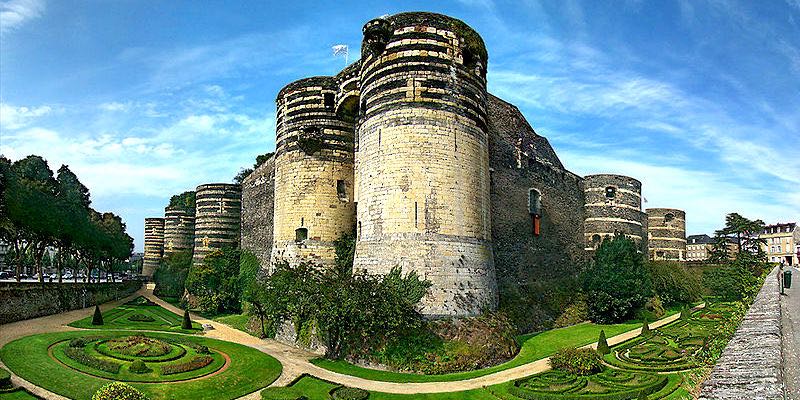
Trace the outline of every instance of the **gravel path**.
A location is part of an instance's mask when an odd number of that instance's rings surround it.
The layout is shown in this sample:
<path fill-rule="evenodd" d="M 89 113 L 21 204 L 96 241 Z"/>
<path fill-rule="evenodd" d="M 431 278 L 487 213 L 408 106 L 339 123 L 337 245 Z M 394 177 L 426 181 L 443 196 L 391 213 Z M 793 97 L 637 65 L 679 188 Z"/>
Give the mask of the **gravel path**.
<path fill-rule="evenodd" d="M 367 390 L 400 394 L 431 393 L 454 392 L 479 388 L 529 376 L 549 369 L 549 357 L 516 367 L 491 374 L 466 380 L 449 382 L 403 383 L 375 381 L 337 373 L 311 364 L 309 360 L 318 356 L 312 353 L 268 339 L 260 339 L 221 323 L 203 318 L 197 315 L 192 315 L 193 321 L 203 324 L 209 324 L 214 328 L 205 332 L 206 337 L 238 343 L 257 349 L 278 359 L 283 366 L 282 375 L 270 386 L 286 386 L 304 373 L 329 381 L 344 385 L 362 388 Z M 91 308 L 4 325 L 0 331 L 0 346 L 16 338 L 38 333 L 69 330 L 77 330 L 64 325 L 91 314 Z M 128 298 L 102 305 L 101 310 L 113 308 L 137 296 L 144 296 L 163 307 L 179 315 L 183 314 L 182 310 L 158 298 L 151 293 L 154 285 L 150 284 Z M 56 399 L 60 400 L 64 398 L 37 387 L 14 376 L 14 382 L 47 399 Z M 637 337 L 640 333 L 641 327 L 607 339 L 610 346 Z M 678 313 L 650 324 L 652 330 L 679 319 Z M 255 400 L 260 398 L 259 393 L 255 392 L 238 400 Z M 596 348 L 596 342 L 583 347 Z"/>

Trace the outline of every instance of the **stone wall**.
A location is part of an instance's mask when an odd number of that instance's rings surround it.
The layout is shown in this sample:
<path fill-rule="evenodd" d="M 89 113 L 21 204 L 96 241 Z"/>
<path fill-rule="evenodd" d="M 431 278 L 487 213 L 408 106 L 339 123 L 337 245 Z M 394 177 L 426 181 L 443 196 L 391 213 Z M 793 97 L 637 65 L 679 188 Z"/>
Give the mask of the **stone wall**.
<path fill-rule="evenodd" d="M 780 293 L 776 273 L 777 267 L 768 277 L 738 329 L 714 367 L 708 379 L 702 384 L 700 398 L 709 400 L 736 399 L 767 399 L 784 400 L 784 378 L 783 374 Z"/>
<path fill-rule="evenodd" d="M 87 307 L 123 298 L 137 291 L 142 283 L 138 281 L 130 281 L 121 283 L 65 283 L 61 284 L 53 283 L 0 283 L 0 324 L 29 319 Z"/>
<path fill-rule="evenodd" d="M 670 260 L 683 261 L 686 257 L 686 215 L 684 211 L 676 209 L 666 208 L 648 208 L 646 212 L 648 219 L 648 251 L 650 260 Z"/>
<path fill-rule="evenodd" d="M 145 218 L 144 250 L 142 275 L 150 277 L 159 266 L 163 255 L 164 235 L 165 222 L 164 218 Z"/>
<path fill-rule="evenodd" d="M 258 259 L 262 269 L 269 269 L 270 265 L 271 250 L 273 245 L 274 179 L 274 156 L 256 168 L 242 183 L 242 209 L 241 232 L 241 249 L 252 252 Z"/>
<path fill-rule="evenodd" d="M 583 185 L 582 178 L 564 169 L 546 138 L 539 136 L 516 107 L 490 95 L 488 100 L 490 143 L 492 229 L 492 234 L 501 308 L 511 315 L 518 327 L 526 331 L 540 329 L 556 318 L 567 301 L 558 290 L 569 291 L 562 281 L 574 277 L 585 262 L 583 216 Z M 531 206 L 532 194 L 539 196 L 540 230 L 538 237 L 534 233 Z"/>
<path fill-rule="evenodd" d="M 486 122 L 486 52 L 481 37 L 461 21 L 438 14 L 413 12 L 373 19 L 365 25 L 362 45 L 360 118 L 358 124 L 355 174 L 358 221 L 355 268 L 383 275 L 398 265 L 406 272 L 415 271 L 433 285 L 421 302 L 422 313 L 432 316 L 452 316 L 473 315 L 496 307 L 497 301 L 491 235 L 488 141 Z"/>

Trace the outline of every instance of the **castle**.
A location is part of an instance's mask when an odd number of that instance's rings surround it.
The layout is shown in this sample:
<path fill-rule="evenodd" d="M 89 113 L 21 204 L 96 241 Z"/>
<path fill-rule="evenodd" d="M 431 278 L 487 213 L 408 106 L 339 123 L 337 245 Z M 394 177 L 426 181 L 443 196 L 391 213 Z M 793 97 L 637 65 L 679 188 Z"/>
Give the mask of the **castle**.
<path fill-rule="evenodd" d="M 265 267 L 283 259 L 292 264 L 307 260 L 327 267 L 335 261 L 334 240 L 355 230 L 356 246 L 354 269 L 380 275 L 399 265 L 404 272 L 415 271 L 434 285 L 422 301 L 421 311 L 428 316 L 465 316 L 497 307 L 500 292 L 511 296 L 543 290 L 565 275 L 574 275 L 604 238 L 620 232 L 634 240 L 643 252 L 665 259 L 683 259 L 685 252 L 685 215 L 678 210 L 654 209 L 652 216 L 642 211 L 641 182 L 631 177 L 604 174 L 582 177 L 566 170 L 546 138 L 537 134 L 517 108 L 487 92 L 488 53 L 479 34 L 461 21 L 444 15 L 421 12 L 407 12 L 371 20 L 363 27 L 362 58 L 334 76 L 310 77 L 286 85 L 277 95 L 276 150 L 274 157 L 260 166 L 241 183 L 241 247 L 255 253 Z"/>

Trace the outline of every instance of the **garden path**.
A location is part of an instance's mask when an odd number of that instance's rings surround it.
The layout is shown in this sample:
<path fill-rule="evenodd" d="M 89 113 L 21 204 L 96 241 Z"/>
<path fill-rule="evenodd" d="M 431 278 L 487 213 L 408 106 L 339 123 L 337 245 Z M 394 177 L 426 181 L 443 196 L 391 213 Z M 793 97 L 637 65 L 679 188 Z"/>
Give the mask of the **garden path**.
<path fill-rule="evenodd" d="M 278 359 L 283 366 L 282 375 L 270 386 L 285 386 L 303 374 L 308 374 L 324 380 L 344 385 L 362 388 L 371 391 L 400 394 L 433 393 L 454 392 L 475 389 L 529 376 L 549 369 L 549 357 L 526 364 L 491 374 L 460 381 L 413 383 L 403 383 L 375 381 L 342 374 L 327 370 L 308 362 L 317 355 L 268 339 L 260 339 L 216 321 L 209 320 L 193 314 L 192 319 L 198 323 L 211 325 L 214 329 L 205 332 L 206 337 L 234 342 L 257 349 Z M 66 325 L 89 314 L 92 308 L 88 308 L 4 325 L 0 331 L 0 347 L 17 338 L 39 333 L 73 330 L 78 330 Z M 153 295 L 153 284 L 148 284 L 137 292 L 126 298 L 101 305 L 103 311 L 116 307 L 138 296 L 143 296 L 180 316 L 184 311 Z M 12 374 L 13 383 L 24 387 L 40 397 L 50 400 L 62 400 L 66 398 L 44 390 Z M 608 338 L 609 345 L 614 345 L 636 337 L 640 334 L 641 327 L 633 330 Z M 660 327 L 679 319 L 679 314 L 675 314 L 650 324 L 651 330 Z M 238 400 L 256 400 L 260 398 L 259 392 L 255 392 Z M 596 348 L 596 342 L 583 347 Z"/>

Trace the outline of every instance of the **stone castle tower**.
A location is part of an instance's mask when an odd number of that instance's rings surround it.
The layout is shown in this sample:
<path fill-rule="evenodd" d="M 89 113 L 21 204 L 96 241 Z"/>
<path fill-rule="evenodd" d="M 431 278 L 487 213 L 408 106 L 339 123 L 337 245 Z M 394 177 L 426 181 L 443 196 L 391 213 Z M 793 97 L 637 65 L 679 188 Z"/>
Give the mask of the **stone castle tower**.
<path fill-rule="evenodd" d="M 203 264 L 205 256 L 215 250 L 227 247 L 237 247 L 239 243 L 241 218 L 241 187 L 235 184 L 217 183 L 200 185 L 196 189 L 196 198 L 195 225 L 193 255 L 193 265 L 198 266 Z"/>
<path fill-rule="evenodd" d="M 274 220 L 272 257 L 274 261 L 285 260 L 291 263 L 304 260 L 326 265 L 333 264 L 335 255 L 333 242 L 343 234 L 352 231 L 355 223 L 355 206 L 353 200 L 353 122 L 337 114 L 335 99 L 339 88 L 335 77 L 313 77 L 290 83 L 279 92 L 277 100 L 275 170 L 274 177 Z"/>
<path fill-rule="evenodd" d="M 649 258 L 653 260 L 668 260 L 681 261 L 685 260 L 686 250 L 686 215 L 684 211 L 678 209 L 666 208 L 648 208 L 646 211 L 648 219 Z"/>
<path fill-rule="evenodd" d="M 647 221 L 646 216 L 642 211 L 641 182 L 633 178 L 621 175 L 605 174 L 587 175 L 584 180 L 585 202 L 585 228 L 586 250 L 591 251 L 597 248 L 605 237 L 613 236 L 617 233 L 623 234 L 636 242 L 642 252 L 647 250 Z"/>
<path fill-rule="evenodd" d="M 192 252 L 194 240 L 195 219 L 194 210 L 188 210 L 183 207 L 177 206 L 169 206 L 165 208 L 164 237 L 164 248 L 163 255 L 166 256 L 179 252 L 188 251 Z"/>
<path fill-rule="evenodd" d="M 164 232 L 165 222 L 164 218 L 145 218 L 144 249 L 142 275 L 151 277 L 160 264 L 164 248 Z"/>

